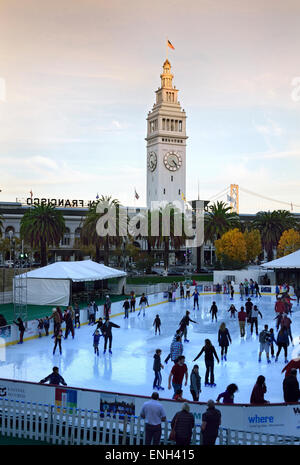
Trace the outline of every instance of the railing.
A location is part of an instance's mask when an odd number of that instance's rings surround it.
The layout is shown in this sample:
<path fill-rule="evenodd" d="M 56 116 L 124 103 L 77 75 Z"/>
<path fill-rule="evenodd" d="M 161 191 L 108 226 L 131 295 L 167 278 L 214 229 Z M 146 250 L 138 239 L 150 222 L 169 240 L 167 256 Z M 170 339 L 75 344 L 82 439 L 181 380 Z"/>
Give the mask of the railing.
<path fill-rule="evenodd" d="M 0 398 L 0 434 L 20 438 L 24 438 L 61 445 L 143 445 L 145 440 L 145 421 L 139 417 L 90 410 L 65 407 L 11 400 Z M 273 434 L 257 433 L 230 430 L 226 428 L 220 428 L 216 444 L 225 445 L 281 445 L 285 444 L 300 445 L 300 438 Z M 162 428 L 161 445 L 173 444 L 168 440 L 171 429 L 171 422 L 162 422 Z M 191 445 L 201 445 L 201 428 L 199 424 L 194 426 Z"/>

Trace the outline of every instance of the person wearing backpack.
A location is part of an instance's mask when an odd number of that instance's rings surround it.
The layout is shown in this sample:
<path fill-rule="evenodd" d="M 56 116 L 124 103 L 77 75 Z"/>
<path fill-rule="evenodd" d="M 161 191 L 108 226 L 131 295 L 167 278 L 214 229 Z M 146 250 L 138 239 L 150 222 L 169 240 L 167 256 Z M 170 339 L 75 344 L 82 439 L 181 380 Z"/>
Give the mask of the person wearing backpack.
<path fill-rule="evenodd" d="M 261 331 L 259 335 L 259 340 L 260 346 L 259 357 L 258 362 L 261 362 L 261 356 L 263 351 L 267 352 L 266 353 L 267 361 L 268 364 L 272 362 L 271 361 L 269 358 L 269 352 L 271 341 L 271 335 L 268 329 L 268 324 L 264 325 L 264 330 Z"/>

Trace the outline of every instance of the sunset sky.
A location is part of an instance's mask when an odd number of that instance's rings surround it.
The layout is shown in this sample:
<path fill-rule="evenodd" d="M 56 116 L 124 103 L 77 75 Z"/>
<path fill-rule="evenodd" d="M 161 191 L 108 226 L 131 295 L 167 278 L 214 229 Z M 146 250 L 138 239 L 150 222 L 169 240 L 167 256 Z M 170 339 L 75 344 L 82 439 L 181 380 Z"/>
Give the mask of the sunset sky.
<path fill-rule="evenodd" d="M 200 199 L 209 199 L 232 183 L 259 194 L 293 204 L 295 212 L 300 212 L 300 43 L 299 24 L 300 4 L 298 0 L 273 1 L 211 0 L 150 0 L 109 0 L 0 0 L 0 159 L 1 165 L 0 200 L 14 201 L 28 197 L 31 189 L 36 197 L 66 198 L 92 200 L 98 194 L 111 195 L 125 205 L 134 205 L 134 187 L 140 196 L 136 206 L 146 206 L 146 117 L 155 100 L 155 90 L 160 86 L 160 75 L 166 52 L 165 44 L 167 36 L 176 49 L 168 51 L 175 83 L 179 91 L 179 100 L 187 115 L 187 199 L 197 198 L 197 185 L 199 181 Z M 240 212 L 254 213 L 261 209 L 285 208 L 283 204 L 268 202 L 241 192 Z"/>

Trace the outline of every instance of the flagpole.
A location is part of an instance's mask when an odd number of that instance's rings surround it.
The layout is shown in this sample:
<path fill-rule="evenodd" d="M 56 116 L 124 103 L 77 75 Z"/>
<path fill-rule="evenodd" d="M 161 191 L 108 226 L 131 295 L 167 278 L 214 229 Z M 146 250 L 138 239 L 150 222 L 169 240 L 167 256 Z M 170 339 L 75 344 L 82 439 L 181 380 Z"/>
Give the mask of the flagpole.
<path fill-rule="evenodd" d="M 168 38 L 166 38 L 166 59 L 168 59 Z"/>

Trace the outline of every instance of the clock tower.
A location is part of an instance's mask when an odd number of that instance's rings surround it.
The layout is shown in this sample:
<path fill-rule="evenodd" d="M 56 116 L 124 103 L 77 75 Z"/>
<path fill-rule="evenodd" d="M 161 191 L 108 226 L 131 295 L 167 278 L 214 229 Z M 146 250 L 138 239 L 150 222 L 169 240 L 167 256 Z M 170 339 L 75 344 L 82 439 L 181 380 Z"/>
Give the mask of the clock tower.
<path fill-rule="evenodd" d="M 176 201 L 183 202 L 183 198 L 186 194 L 186 115 L 178 100 L 178 90 L 173 84 L 173 76 L 171 73 L 171 65 L 167 58 L 163 65 L 163 72 L 161 75 L 161 86 L 156 92 L 156 102 L 153 106 L 152 110 L 148 113 L 147 122 L 147 206 L 150 210 L 153 201 L 160 201 L 172 202 Z"/>

